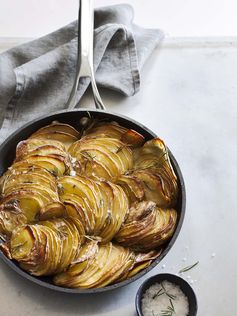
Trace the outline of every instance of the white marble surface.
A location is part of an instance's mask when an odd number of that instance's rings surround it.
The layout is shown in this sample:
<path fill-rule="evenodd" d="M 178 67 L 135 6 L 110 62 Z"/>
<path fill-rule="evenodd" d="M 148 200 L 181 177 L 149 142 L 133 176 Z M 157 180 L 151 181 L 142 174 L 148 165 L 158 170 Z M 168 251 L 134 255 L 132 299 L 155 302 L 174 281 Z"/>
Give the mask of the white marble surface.
<path fill-rule="evenodd" d="M 124 1 L 120 0 L 95 0 L 95 6 L 103 6 L 125 2 L 131 4 L 135 10 L 135 22 L 148 27 L 159 27 L 163 29 L 172 36 L 237 36 L 237 23 L 236 14 L 237 4 L 236 0 L 165 0 L 128 0 Z M 0 0 L 0 36 L 10 37 L 17 37 L 21 36 L 32 37 L 37 37 L 52 31 L 76 19 L 77 15 L 78 0 L 7 0 Z"/>
<path fill-rule="evenodd" d="M 109 110 L 124 114 L 143 123 L 164 139 L 179 162 L 186 183 L 187 195 L 187 209 L 184 224 L 176 243 L 162 263 L 166 265 L 163 270 L 161 264 L 142 279 L 129 286 L 109 293 L 87 296 L 68 295 L 53 292 L 30 283 L 14 273 L 4 263 L 0 262 L 0 316 L 49 316 L 54 315 L 65 316 L 93 315 L 108 316 L 134 316 L 134 301 L 136 290 L 145 278 L 160 272 L 177 272 L 180 268 L 200 260 L 199 266 L 184 275 L 197 280 L 193 285 L 198 297 L 200 316 L 237 316 L 236 298 L 237 284 L 237 239 L 235 235 L 237 219 L 236 181 L 237 175 L 236 165 L 237 161 L 237 101 L 237 39 L 205 42 L 194 40 L 191 42 L 166 42 L 162 48 L 156 50 L 143 71 L 141 91 L 133 97 L 126 98 L 103 91 L 103 96 Z M 85 107 L 93 104 L 89 92 L 80 103 Z M 213 258 L 212 253 L 217 254 Z M 187 258 L 186 262 L 181 260 Z"/>

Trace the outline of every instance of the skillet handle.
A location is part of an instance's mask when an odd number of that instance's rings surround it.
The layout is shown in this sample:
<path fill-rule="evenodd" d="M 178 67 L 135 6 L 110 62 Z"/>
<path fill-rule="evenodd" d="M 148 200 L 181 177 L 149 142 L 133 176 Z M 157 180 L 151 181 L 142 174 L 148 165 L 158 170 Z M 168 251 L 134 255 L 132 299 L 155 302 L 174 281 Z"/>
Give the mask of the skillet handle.
<path fill-rule="evenodd" d="M 95 77 L 93 62 L 93 48 L 94 26 L 94 15 L 93 0 L 79 0 L 78 28 L 78 46 L 77 57 L 76 74 L 74 82 L 70 96 L 66 104 L 66 109 L 73 109 L 77 105 L 76 100 L 76 96 L 78 88 L 80 82 L 80 78 L 90 78 L 96 108 L 99 109 L 106 110 L 102 100 L 99 93 L 96 82 Z"/>

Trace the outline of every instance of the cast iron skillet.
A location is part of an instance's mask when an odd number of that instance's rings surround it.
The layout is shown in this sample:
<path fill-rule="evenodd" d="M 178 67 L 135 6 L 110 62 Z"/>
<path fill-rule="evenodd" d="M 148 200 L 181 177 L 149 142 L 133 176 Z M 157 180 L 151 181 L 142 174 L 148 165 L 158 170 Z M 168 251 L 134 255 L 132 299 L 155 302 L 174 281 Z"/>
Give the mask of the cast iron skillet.
<path fill-rule="evenodd" d="M 157 136 L 147 128 L 141 124 L 127 117 L 100 110 L 76 109 L 78 110 L 60 112 L 42 117 L 32 121 L 19 129 L 4 141 L 4 142 L 0 147 L 0 175 L 2 175 L 12 163 L 15 157 L 15 150 L 17 145 L 20 141 L 25 139 L 40 128 L 47 125 L 56 120 L 60 122 L 70 124 L 80 131 L 81 127 L 79 122 L 82 117 L 88 117 L 88 112 L 91 117 L 101 120 L 114 121 L 128 128 L 133 129 L 142 134 L 147 141 Z M 186 199 L 184 182 L 182 174 L 178 164 L 171 152 L 169 151 L 170 159 L 178 179 L 179 191 L 178 201 L 176 207 L 178 214 L 178 223 L 172 238 L 164 247 L 163 253 L 148 267 L 129 279 L 116 284 L 107 286 L 103 288 L 93 289 L 71 289 L 57 286 L 53 284 L 50 277 L 38 277 L 32 276 L 21 269 L 16 262 L 9 260 L 0 250 L 0 256 L 3 261 L 20 275 L 29 280 L 37 284 L 53 290 L 69 293 L 96 293 L 115 289 L 126 285 L 140 278 L 156 266 L 166 255 L 174 244 L 179 233 L 183 222 L 185 211 L 185 205 Z"/>

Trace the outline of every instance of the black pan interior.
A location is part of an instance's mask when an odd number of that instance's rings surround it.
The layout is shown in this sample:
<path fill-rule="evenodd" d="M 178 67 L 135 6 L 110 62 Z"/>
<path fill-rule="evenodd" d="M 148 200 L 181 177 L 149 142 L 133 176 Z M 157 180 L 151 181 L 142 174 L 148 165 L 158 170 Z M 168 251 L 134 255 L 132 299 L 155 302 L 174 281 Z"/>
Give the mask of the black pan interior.
<path fill-rule="evenodd" d="M 49 124 L 54 120 L 69 124 L 79 130 L 82 128 L 79 120 L 83 117 L 92 117 L 96 119 L 110 121 L 115 121 L 128 128 L 133 129 L 140 133 L 148 140 L 158 136 L 141 124 L 129 118 L 119 115 L 103 111 L 95 110 L 80 109 L 80 110 L 65 112 L 60 112 L 47 116 L 42 117 L 25 125 L 10 136 L 0 147 L 0 175 L 2 175 L 12 163 L 15 157 L 15 150 L 18 143 L 27 138 L 34 132 L 40 128 Z M 0 250 L 0 257 L 13 269 L 22 276 L 38 284 L 54 290 L 70 293 L 95 293 L 114 289 L 130 283 L 141 277 L 157 265 L 166 255 L 173 245 L 180 231 L 183 221 L 185 210 L 185 204 L 186 200 L 184 180 L 180 169 L 177 162 L 171 152 L 169 151 L 170 158 L 179 182 L 179 196 L 176 208 L 178 212 L 179 220 L 174 234 L 170 241 L 166 244 L 163 252 L 160 257 L 155 260 L 151 265 L 133 277 L 129 279 L 116 284 L 97 289 L 70 289 L 57 286 L 52 284 L 51 278 L 47 277 L 36 277 L 32 276 L 20 269 L 17 263 L 6 258 Z"/>

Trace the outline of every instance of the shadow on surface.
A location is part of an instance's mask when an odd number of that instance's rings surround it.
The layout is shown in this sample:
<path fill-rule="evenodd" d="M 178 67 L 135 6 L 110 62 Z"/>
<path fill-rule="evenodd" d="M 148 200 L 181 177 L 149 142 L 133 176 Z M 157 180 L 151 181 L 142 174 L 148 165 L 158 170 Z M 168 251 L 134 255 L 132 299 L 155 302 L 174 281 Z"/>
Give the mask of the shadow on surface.
<path fill-rule="evenodd" d="M 71 294 L 58 292 L 42 287 L 27 280 L 20 276 L 9 268 L 4 262 L 0 262 L 0 268 L 8 278 L 13 288 L 17 293 L 18 296 L 26 296 L 37 303 L 41 305 L 43 310 L 61 315 L 84 315 L 88 314 L 95 315 L 112 311 L 121 308 L 120 302 L 123 301 L 123 306 L 134 304 L 131 300 L 129 293 L 131 293 L 131 284 L 125 287 L 102 293 L 88 294 Z"/>

